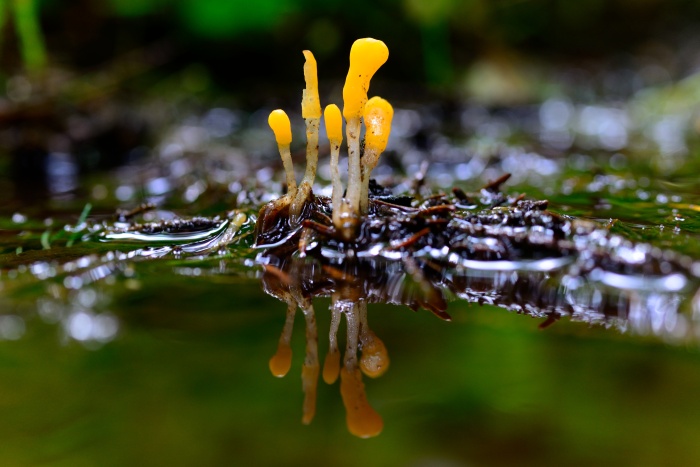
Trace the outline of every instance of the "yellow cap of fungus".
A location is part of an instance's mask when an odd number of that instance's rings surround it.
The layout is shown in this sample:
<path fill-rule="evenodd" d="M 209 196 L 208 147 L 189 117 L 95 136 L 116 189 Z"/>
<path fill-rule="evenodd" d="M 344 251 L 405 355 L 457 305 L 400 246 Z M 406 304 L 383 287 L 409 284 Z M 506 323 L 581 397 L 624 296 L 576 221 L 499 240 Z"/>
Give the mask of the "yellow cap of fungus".
<path fill-rule="evenodd" d="M 387 145 L 390 134 L 393 115 L 393 108 L 389 102 L 377 96 L 368 100 L 364 108 L 364 122 L 367 129 L 365 137 L 365 148 L 375 150 L 380 153 L 384 151 Z"/>
<path fill-rule="evenodd" d="M 329 104 L 324 111 L 325 125 L 328 138 L 333 143 L 339 144 L 343 141 L 342 130 L 342 116 L 340 110 L 336 104 Z"/>
<path fill-rule="evenodd" d="M 274 133 L 278 145 L 286 146 L 290 144 L 292 140 L 291 125 L 290 121 L 286 113 L 280 109 L 276 109 L 269 114 L 268 123 Z"/>
<path fill-rule="evenodd" d="M 321 109 L 318 90 L 317 63 L 311 51 L 305 49 L 303 53 L 306 60 L 304 66 L 304 75 L 306 84 L 306 88 L 303 90 L 302 105 L 302 114 L 303 118 L 321 118 Z"/>
<path fill-rule="evenodd" d="M 384 42 L 371 38 L 363 38 L 355 41 L 351 47 L 350 58 L 350 66 L 343 90 L 343 99 L 344 103 L 343 114 L 346 119 L 361 117 L 364 106 L 367 100 L 367 94 L 369 87 L 370 80 L 379 68 L 387 61 L 389 53 L 388 49 Z"/>

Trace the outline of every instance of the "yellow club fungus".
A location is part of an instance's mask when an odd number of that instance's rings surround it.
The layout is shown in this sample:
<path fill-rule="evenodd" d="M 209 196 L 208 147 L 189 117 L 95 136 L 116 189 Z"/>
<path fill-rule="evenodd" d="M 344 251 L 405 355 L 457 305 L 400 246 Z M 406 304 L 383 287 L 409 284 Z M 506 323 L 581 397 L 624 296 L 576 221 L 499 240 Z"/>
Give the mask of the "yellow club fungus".
<path fill-rule="evenodd" d="M 368 208 L 368 198 L 369 176 L 372 170 L 376 167 L 380 156 L 386 148 L 390 134 L 393 115 L 393 108 L 389 102 L 379 97 L 374 97 L 366 102 L 363 118 L 366 128 L 364 153 L 361 162 L 361 179 L 362 181 L 360 199 L 360 212 L 364 214 Z"/>
<path fill-rule="evenodd" d="M 317 64 L 313 54 L 306 49 L 303 53 L 305 58 L 304 73 L 306 87 L 303 91 L 302 104 L 302 115 L 305 120 L 306 126 L 307 149 L 306 152 L 306 170 L 302 181 L 291 207 L 292 222 L 295 223 L 310 193 L 316 175 L 318 159 L 318 148 L 319 130 L 321 115 L 321 109 L 318 89 Z"/>
<path fill-rule="evenodd" d="M 276 109 L 269 114 L 268 123 L 273 132 L 274 132 L 280 154 L 286 174 L 288 194 L 292 196 L 296 194 L 297 188 L 291 156 L 290 149 L 290 145 L 292 140 L 291 125 L 290 121 L 286 113 L 280 109 Z"/>
<path fill-rule="evenodd" d="M 326 130 L 328 138 L 331 144 L 331 154 L 332 156 L 334 151 L 337 155 L 343 139 L 342 130 L 342 116 L 340 110 L 336 104 L 330 104 L 325 107 L 324 113 Z"/>
<path fill-rule="evenodd" d="M 321 108 L 318 89 L 317 67 L 317 63 L 312 52 L 304 49 L 303 54 L 305 58 L 305 63 L 303 67 L 306 87 L 303 91 L 302 98 L 302 117 L 306 119 L 309 118 L 321 118 Z"/>
<path fill-rule="evenodd" d="M 343 90 L 343 99 L 344 103 L 343 116 L 348 120 L 361 117 L 367 100 L 367 95 L 371 78 L 388 59 L 389 51 L 384 42 L 371 38 L 363 38 L 355 41 L 351 47 L 349 70 Z"/>
<path fill-rule="evenodd" d="M 381 41 L 369 38 L 355 40 L 350 52 L 350 64 L 343 91 L 343 111 L 333 104 L 325 108 L 326 129 L 331 146 L 330 164 L 332 183 L 332 224 L 339 237 L 347 241 L 355 241 L 362 215 L 367 213 L 369 204 L 368 195 L 369 177 L 386 145 L 390 132 L 393 110 L 388 102 L 378 97 L 368 100 L 367 95 L 371 78 L 388 58 L 388 47 Z M 260 230 L 264 231 L 263 227 L 277 225 L 272 221 L 267 222 L 267 217 L 282 212 L 284 208 L 289 207 L 289 225 L 295 227 L 301 224 L 304 207 L 312 198 L 312 188 L 317 171 L 319 127 L 322 113 L 319 96 L 316 60 L 310 51 L 305 50 L 304 76 L 306 85 L 302 99 L 302 115 L 305 119 L 307 142 L 305 175 L 297 187 L 289 147 L 291 140 L 291 129 L 288 117 L 282 110 L 275 110 L 270 114 L 269 123 L 275 134 L 287 176 L 288 194 L 270 206 L 259 218 Z M 345 117 L 348 152 L 348 170 L 347 195 L 343 198 L 343 187 L 340 177 L 339 164 L 343 117 Z M 367 127 L 365 155 L 361 157 L 360 142 L 363 117 Z"/>
<path fill-rule="evenodd" d="M 387 47 L 382 41 L 370 38 L 363 38 L 355 41 L 351 48 L 350 55 L 350 66 L 343 90 L 343 114 L 346 120 L 346 129 L 348 145 L 348 191 L 356 190 L 357 196 L 353 197 L 348 196 L 351 207 L 355 213 L 359 213 L 359 196 L 361 183 L 360 160 L 360 143 L 361 119 L 367 99 L 367 94 L 371 79 L 378 69 L 387 61 L 389 53 Z"/>

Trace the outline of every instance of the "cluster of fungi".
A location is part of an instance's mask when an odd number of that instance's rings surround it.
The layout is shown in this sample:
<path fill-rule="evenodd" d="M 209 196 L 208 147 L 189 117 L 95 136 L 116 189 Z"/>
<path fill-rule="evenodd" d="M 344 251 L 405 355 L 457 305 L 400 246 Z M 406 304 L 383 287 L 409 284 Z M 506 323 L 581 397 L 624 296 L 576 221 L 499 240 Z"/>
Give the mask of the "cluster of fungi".
<path fill-rule="evenodd" d="M 368 98 L 367 94 L 371 78 L 388 58 L 388 48 L 382 41 L 366 38 L 357 40 L 351 48 L 349 69 L 343 92 L 344 107 L 342 113 L 336 104 L 327 105 L 323 112 L 325 126 L 331 149 L 330 161 L 332 181 L 331 215 L 326 215 L 328 201 L 315 196 L 312 191 L 318 165 L 319 131 L 322 113 L 318 89 L 317 66 L 313 54 L 307 50 L 303 52 L 305 58 L 304 75 L 306 84 L 302 100 L 302 115 L 305 120 L 307 141 L 306 170 L 301 183 L 297 185 L 290 151 L 292 137 L 290 120 L 281 108 L 271 112 L 268 122 L 275 135 L 286 174 L 287 194 L 262 208 L 256 227 L 256 241 L 257 245 L 276 244 L 269 252 L 280 255 L 284 247 L 280 245 L 279 237 L 293 247 L 298 243 L 295 234 L 303 230 L 307 239 L 310 228 L 315 232 L 335 237 L 342 242 L 352 243 L 358 240 L 361 221 L 369 209 L 369 176 L 387 145 L 393 116 L 393 107 L 381 97 Z M 389 361 L 385 346 L 367 326 L 367 301 L 335 291 L 332 295 L 332 316 L 329 351 L 324 363 L 323 380 L 332 385 L 340 375 L 341 393 L 346 410 L 348 427 L 351 433 L 361 437 L 375 436 L 382 430 L 383 421 L 367 402 L 361 373 L 377 378 L 387 370 Z M 307 327 L 307 350 L 302 375 L 305 397 L 302 421 L 310 424 L 315 412 L 316 387 L 319 371 L 315 318 L 310 297 L 280 268 L 267 264 L 266 290 L 288 303 L 287 318 L 277 352 L 270 361 L 271 372 L 279 378 L 287 373 L 291 364 L 290 340 L 296 307 L 303 309 Z M 347 190 L 343 190 L 339 169 L 340 149 L 343 140 L 342 122 L 345 116 L 348 150 L 348 173 Z M 346 350 L 342 366 L 337 338 L 341 315 L 345 316 L 347 327 Z M 362 122 L 366 127 L 361 149 Z M 314 222 L 314 217 L 322 217 L 325 223 Z M 363 353 L 357 358 L 357 349 Z"/>
<path fill-rule="evenodd" d="M 689 278 L 697 278 L 700 267 L 687 257 L 634 242 L 612 234 L 596 222 L 565 217 L 547 210 L 547 202 L 501 193 L 500 187 L 508 178 L 507 174 L 471 194 L 458 189 L 422 198 L 411 194 L 395 196 L 369 178 L 388 142 L 393 114 L 391 104 L 379 97 L 367 98 L 370 80 L 389 55 L 385 43 L 368 38 L 355 41 L 350 52 L 350 65 L 343 92 L 343 115 L 335 104 L 326 106 L 323 115 L 330 146 L 331 199 L 312 192 L 318 161 L 321 112 L 315 59 L 310 51 L 304 51 L 306 88 L 301 102 L 307 137 L 306 170 L 300 185 L 296 183 L 290 150 L 292 125 L 283 110 L 273 110 L 268 120 L 277 140 L 287 178 L 287 194 L 261 207 L 255 226 L 255 245 L 263 251 L 257 259 L 264 266 L 263 285 L 266 292 L 289 304 L 287 316 L 276 354 L 270 359 L 270 370 L 277 377 L 285 376 L 291 365 L 291 332 L 297 307 L 305 316 L 307 345 L 302 377 L 305 398 L 302 421 L 309 424 L 314 416 L 319 364 L 316 323 L 311 299 L 318 296 L 331 296 L 331 321 L 328 350 L 322 373 L 324 381 L 332 385 L 340 376 L 340 391 L 346 411 L 348 430 L 359 437 L 374 437 L 383 429 L 382 419 L 367 402 L 362 375 L 377 377 L 386 371 L 390 362 L 383 342 L 368 328 L 367 302 L 403 304 L 415 310 L 422 307 L 447 320 L 447 296 L 452 295 L 474 302 L 490 303 L 545 319 L 545 327 L 561 316 L 598 316 L 624 318 L 634 303 L 636 307 L 656 289 L 674 293 L 687 286 Z M 338 165 L 342 136 L 342 117 L 345 117 L 348 152 L 347 190 L 343 189 Z M 636 290 L 622 292 L 608 301 L 600 301 L 601 288 L 619 287 L 624 283 Z M 346 320 L 346 346 L 342 366 L 337 337 L 341 316 Z M 531 273 L 517 275 L 521 269 Z"/>
<path fill-rule="evenodd" d="M 369 205 L 369 176 L 387 146 L 393 115 L 393 109 L 389 102 L 377 96 L 368 99 L 367 94 L 371 78 L 388 58 L 388 48 L 382 41 L 366 38 L 357 40 L 351 48 L 349 70 L 343 90 L 344 105 L 342 114 L 345 118 L 348 150 L 348 181 L 345 196 L 340 177 L 339 162 L 340 148 L 343 140 L 341 111 L 336 104 L 329 104 L 323 111 L 327 136 L 331 147 L 332 201 L 332 227 L 324 231 L 336 233 L 347 242 L 357 239 L 357 229 L 362 215 L 367 214 Z M 312 187 L 317 172 L 321 110 L 318 88 L 317 67 L 313 54 L 305 49 L 304 73 L 306 86 L 303 92 L 302 105 L 302 115 L 305 120 L 307 142 L 306 169 L 302 182 L 297 186 L 290 151 L 292 137 L 290 120 L 281 108 L 271 112 L 268 121 L 275 135 L 287 177 L 287 194 L 272 204 L 260 218 L 264 221 L 271 212 L 288 209 L 289 223 L 293 226 L 299 225 L 302 218 L 304 207 L 313 201 Z M 366 128 L 363 148 L 361 152 L 361 139 L 362 121 Z M 262 224 L 260 232 L 267 230 Z"/>

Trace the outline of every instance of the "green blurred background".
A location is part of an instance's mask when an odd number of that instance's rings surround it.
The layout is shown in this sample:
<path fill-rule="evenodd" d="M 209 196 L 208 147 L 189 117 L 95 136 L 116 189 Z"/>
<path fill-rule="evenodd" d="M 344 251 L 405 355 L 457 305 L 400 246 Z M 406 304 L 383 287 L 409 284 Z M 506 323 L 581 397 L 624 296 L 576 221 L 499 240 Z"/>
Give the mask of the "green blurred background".
<path fill-rule="evenodd" d="M 63 289 L 39 281 L 18 297 L 0 296 L 3 313 L 22 317 L 27 329 L 21 340 L 0 342 L 0 465 L 99 465 L 497 465 L 699 465 L 700 355 L 696 344 L 670 346 L 655 338 L 563 320 L 542 332 L 537 321 L 492 307 L 451 302 L 452 323 L 441 322 L 429 314 L 386 305 L 370 306 L 370 324 L 388 346 L 393 366 L 380 381 L 367 381 L 368 397 L 385 419 L 384 434 L 364 442 L 348 435 L 338 388 L 320 385 L 318 416 L 308 428 L 300 424 L 302 393 L 299 379 L 304 343 L 300 316 L 293 341 L 295 357 L 291 373 L 281 381 L 270 376 L 267 366 L 284 321 L 285 304 L 263 294 L 258 280 L 243 273 L 219 276 L 220 258 L 212 258 L 199 279 L 177 275 L 169 261 L 137 264 L 133 278 L 95 286 L 101 304 L 95 311 L 120 318 L 117 339 L 103 345 L 75 342 L 61 324 L 36 312 L 57 309 L 67 316 L 86 311 L 74 296 L 54 298 L 50 292 Z M 0 76 L 17 108 L 0 136 L 27 127 L 33 115 L 17 75 L 35 75 L 48 89 L 66 75 L 73 84 L 50 96 L 49 109 L 13 156 L 18 167 L 9 174 L 45 208 L 46 197 L 30 180 L 40 170 L 55 127 L 99 121 L 99 97 L 118 122 L 135 120 L 130 112 L 112 112 L 113 105 L 189 95 L 191 105 L 216 105 L 253 111 L 276 104 L 288 108 L 298 104 L 303 86 L 302 49 L 311 49 L 318 59 L 322 91 L 332 94 L 346 74 L 348 49 L 356 38 L 370 36 L 386 41 L 391 55 L 372 86 L 393 100 L 445 99 L 498 106 L 542 101 L 569 83 L 577 100 L 627 99 L 639 89 L 670 83 L 700 70 L 700 2 L 687 0 L 402 0 L 321 1 L 263 0 L 4 0 L 1 4 Z M 602 218 L 644 215 L 616 226 L 660 225 L 643 233 L 675 247 L 686 241 L 695 252 L 695 229 L 683 223 L 687 236 L 675 236 L 669 212 L 650 202 L 643 211 L 629 201 L 601 209 L 597 199 L 616 196 L 585 191 L 596 170 L 586 167 L 578 173 L 585 206 L 569 213 Z M 99 147 L 110 168 L 130 162 L 129 151 L 147 138 L 115 144 L 116 136 Z M 697 175 L 675 188 L 688 204 L 687 218 L 696 219 Z M 328 299 L 316 301 L 322 357 L 325 353 Z M 3 250 L 13 255 L 24 224 L 5 231 Z M 66 210 L 76 219 L 90 193 L 80 192 Z M 262 118 L 254 134 L 258 146 L 272 140 Z M 2 201 L 6 217 L 28 206 Z M 110 215 L 119 202 L 107 197 L 100 211 Z M 34 144 L 36 134 L 48 133 L 49 144 Z M 206 204 L 189 203 L 187 215 Z M 12 192 L 2 177 L 1 193 Z M 215 204 L 218 214 L 231 205 Z M 66 252 L 54 246 L 56 258 Z M 86 157 L 85 167 L 98 166 Z"/>
<path fill-rule="evenodd" d="M 591 67 L 611 59 L 617 67 L 632 67 L 649 58 L 661 62 L 671 78 L 692 72 L 698 64 L 688 60 L 677 60 L 679 45 L 693 43 L 700 17 L 700 2 L 681 0 L 360 0 L 353 2 L 334 0 L 70 0 L 3 0 L 7 5 L 36 3 L 50 63 L 73 70 L 93 70 L 127 53 L 151 47 L 154 71 L 169 72 L 187 70 L 203 86 L 214 86 L 239 94 L 243 104 L 258 105 L 263 98 L 257 92 L 282 83 L 302 83 L 301 50 L 309 48 L 317 55 L 321 79 L 343 79 L 350 45 L 356 38 L 368 36 L 384 40 L 391 50 L 390 60 L 382 70 L 383 78 L 413 85 L 412 94 L 418 84 L 443 94 L 463 96 L 479 92 L 479 81 L 506 80 L 511 90 L 504 96 L 518 101 L 536 97 L 528 80 L 542 79 L 542 71 L 554 66 Z M 0 67 L 8 72 L 23 66 L 11 15 L 6 16 Z"/>

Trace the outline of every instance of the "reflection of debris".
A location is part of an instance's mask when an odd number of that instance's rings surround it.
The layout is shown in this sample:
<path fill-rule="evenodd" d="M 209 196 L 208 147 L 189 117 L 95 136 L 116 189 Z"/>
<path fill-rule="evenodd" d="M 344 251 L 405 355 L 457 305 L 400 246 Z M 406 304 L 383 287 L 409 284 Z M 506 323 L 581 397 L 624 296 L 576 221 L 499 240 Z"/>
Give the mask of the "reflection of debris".
<path fill-rule="evenodd" d="M 617 325 L 618 329 L 653 333 L 675 341 L 690 337 L 690 319 L 680 313 L 680 293 L 697 280 L 699 267 L 689 257 L 628 241 L 595 222 L 567 218 L 547 211 L 547 201 L 533 201 L 500 193 L 500 186 L 508 180 L 507 174 L 487 184 L 479 193 L 467 193 L 457 188 L 452 195 L 438 194 L 422 199 L 394 199 L 376 184 L 372 185 L 368 213 L 358 219 L 357 238 L 350 240 L 333 226 L 332 201 L 311 194 L 297 219 L 290 219 L 288 199 L 273 201 L 261 209 L 255 230 L 257 247 L 266 249 L 256 259 L 264 267 L 263 284 L 265 291 L 288 304 L 287 318 L 277 352 L 270 362 L 271 372 L 278 377 L 287 373 L 291 360 L 290 340 L 294 312 L 298 306 L 306 315 L 307 353 L 302 377 L 305 396 L 303 423 L 309 423 L 314 414 L 318 359 L 312 299 L 319 296 L 332 297 L 329 350 L 323 372 L 324 381 L 331 383 L 337 379 L 340 359 L 336 335 L 341 315 L 346 317 L 347 331 L 344 364 L 340 369 L 341 387 L 349 431 L 361 437 L 377 435 L 382 427 L 381 419 L 367 402 L 360 372 L 376 377 L 385 371 L 389 361 L 383 344 L 368 328 L 366 318 L 368 302 L 400 303 L 413 309 L 424 308 L 448 320 L 446 295 L 477 303 L 494 305 L 545 320 L 539 327 L 546 328 L 565 315 L 579 321 Z M 359 363 L 355 352 L 363 350 Z"/>
<path fill-rule="evenodd" d="M 414 200 L 411 206 L 391 203 L 391 198 L 371 199 L 369 214 L 359 220 L 357 240 L 348 242 L 331 224 L 332 206 L 328 198 L 311 196 L 302 213 L 301 223 L 290 224 L 287 205 L 273 202 L 262 208 L 256 224 L 256 243 L 259 248 L 267 248 L 271 255 L 283 257 L 297 250 L 302 254 L 333 260 L 333 264 L 347 262 L 355 258 L 382 257 L 398 261 L 407 259 L 429 261 L 439 269 L 459 267 L 490 270 L 533 270 L 546 271 L 568 267 L 572 276 L 585 276 L 613 287 L 628 288 L 654 287 L 672 291 L 684 289 L 691 277 L 697 277 L 696 269 L 691 258 L 644 244 L 638 244 L 609 233 L 608 229 L 593 222 L 568 218 L 546 210 L 547 202 L 525 200 L 520 196 L 508 196 L 497 190 L 505 180 L 506 175 L 485 186 L 480 193 L 466 194 L 458 189 L 453 195 L 437 194 L 421 200 Z"/>
<path fill-rule="evenodd" d="M 340 375 L 341 394 L 346 411 L 348 429 L 352 434 L 364 438 L 378 435 L 383 427 L 383 420 L 367 401 L 362 374 L 375 378 L 385 373 L 389 365 L 388 354 L 383 342 L 370 330 L 367 319 L 367 302 L 356 297 L 356 288 L 347 284 L 331 294 L 332 303 L 331 308 L 332 317 L 329 335 L 329 351 L 325 359 L 323 370 L 323 380 L 328 384 L 333 384 Z M 270 360 L 270 369 L 273 375 L 279 377 L 285 376 L 291 365 L 292 352 L 290 345 L 294 316 L 297 306 L 303 310 L 306 324 L 306 354 L 302 371 L 302 385 L 305 396 L 303 407 L 302 423 L 309 424 L 314 416 L 319 367 L 316 323 L 311 298 L 304 289 L 304 284 L 295 281 L 296 274 L 286 274 L 275 267 L 267 265 L 263 277 L 263 284 L 266 292 L 286 302 L 288 306 L 284 328 L 275 354 Z M 341 368 L 337 336 L 341 315 L 346 319 L 346 347 Z M 357 354 L 358 349 L 362 352 L 358 361 Z"/>
<path fill-rule="evenodd" d="M 523 261 L 475 260 L 466 265 L 441 263 L 427 254 L 398 259 L 381 255 L 344 257 L 320 254 L 318 245 L 302 258 L 289 253 L 280 258 L 268 251 L 258 257 L 258 262 L 263 264 L 263 289 L 288 304 L 287 315 L 277 351 L 270 361 L 270 369 L 274 376 L 283 377 L 290 369 L 292 356 L 290 344 L 295 310 L 301 307 L 306 321 L 306 353 L 302 375 L 305 398 L 302 422 L 309 423 L 314 416 L 316 388 L 319 370 L 316 324 L 312 302 L 313 297 L 331 296 L 329 347 L 322 372 L 324 382 L 331 384 L 341 377 L 341 393 L 346 410 L 349 432 L 361 437 L 374 436 L 382 430 L 383 422 L 367 401 L 361 373 L 374 378 L 381 375 L 388 369 L 389 361 L 385 345 L 370 329 L 367 323 L 367 303 L 390 303 L 428 309 L 440 317 L 448 319 L 446 295 L 475 303 L 496 306 L 544 320 L 539 327 L 545 329 L 566 315 L 574 321 L 613 326 L 620 330 L 644 334 L 653 333 L 672 343 L 695 338 L 700 334 L 699 313 L 689 316 L 682 311 L 681 276 L 672 274 L 645 275 L 645 269 L 653 267 L 642 246 L 617 251 L 615 261 L 581 253 L 582 261 L 558 262 L 545 258 L 530 262 Z M 346 346 L 342 367 L 337 334 L 342 315 L 347 320 Z M 581 270 L 581 264 L 590 262 L 592 270 Z M 604 271 L 602 267 L 613 268 L 619 272 Z"/>
<path fill-rule="evenodd" d="M 111 297 L 103 288 L 95 287 L 97 283 L 113 284 L 116 276 L 124 276 L 123 286 L 137 290 L 140 286 L 138 280 L 132 279 L 135 263 L 143 260 L 192 255 L 218 254 L 229 245 L 242 239 L 249 233 L 252 226 L 249 218 L 240 211 L 230 212 L 226 218 L 201 218 L 164 220 L 142 224 L 125 222 L 125 218 L 139 214 L 135 211 L 130 213 L 118 213 L 119 220 L 113 224 L 83 224 L 78 233 L 97 240 L 131 246 L 125 251 L 115 250 L 100 254 L 83 255 L 78 248 L 72 249 L 70 244 L 66 243 L 67 248 L 52 248 L 63 262 L 59 263 L 54 259 L 44 259 L 25 264 L 20 262 L 17 267 L 3 271 L 4 281 L 0 282 L 0 288 L 7 295 L 17 292 L 21 294 L 24 288 L 37 286 L 35 281 L 44 281 L 47 289 L 47 296 L 37 301 L 37 313 L 45 322 L 60 323 L 64 338 L 80 342 L 90 347 L 113 340 L 121 327 L 118 318 L 109 311 L 106 305 Z M 20 338 L 25 333 L 25 317 L 9 314 L 0 316 L 0 340 L 12 340 Z M 196 274 L 189 268 L 174 268 L 175 272 L 183 275 Z M 140 211 L 146 211 L 151 207 L 146 205 Z"/>

